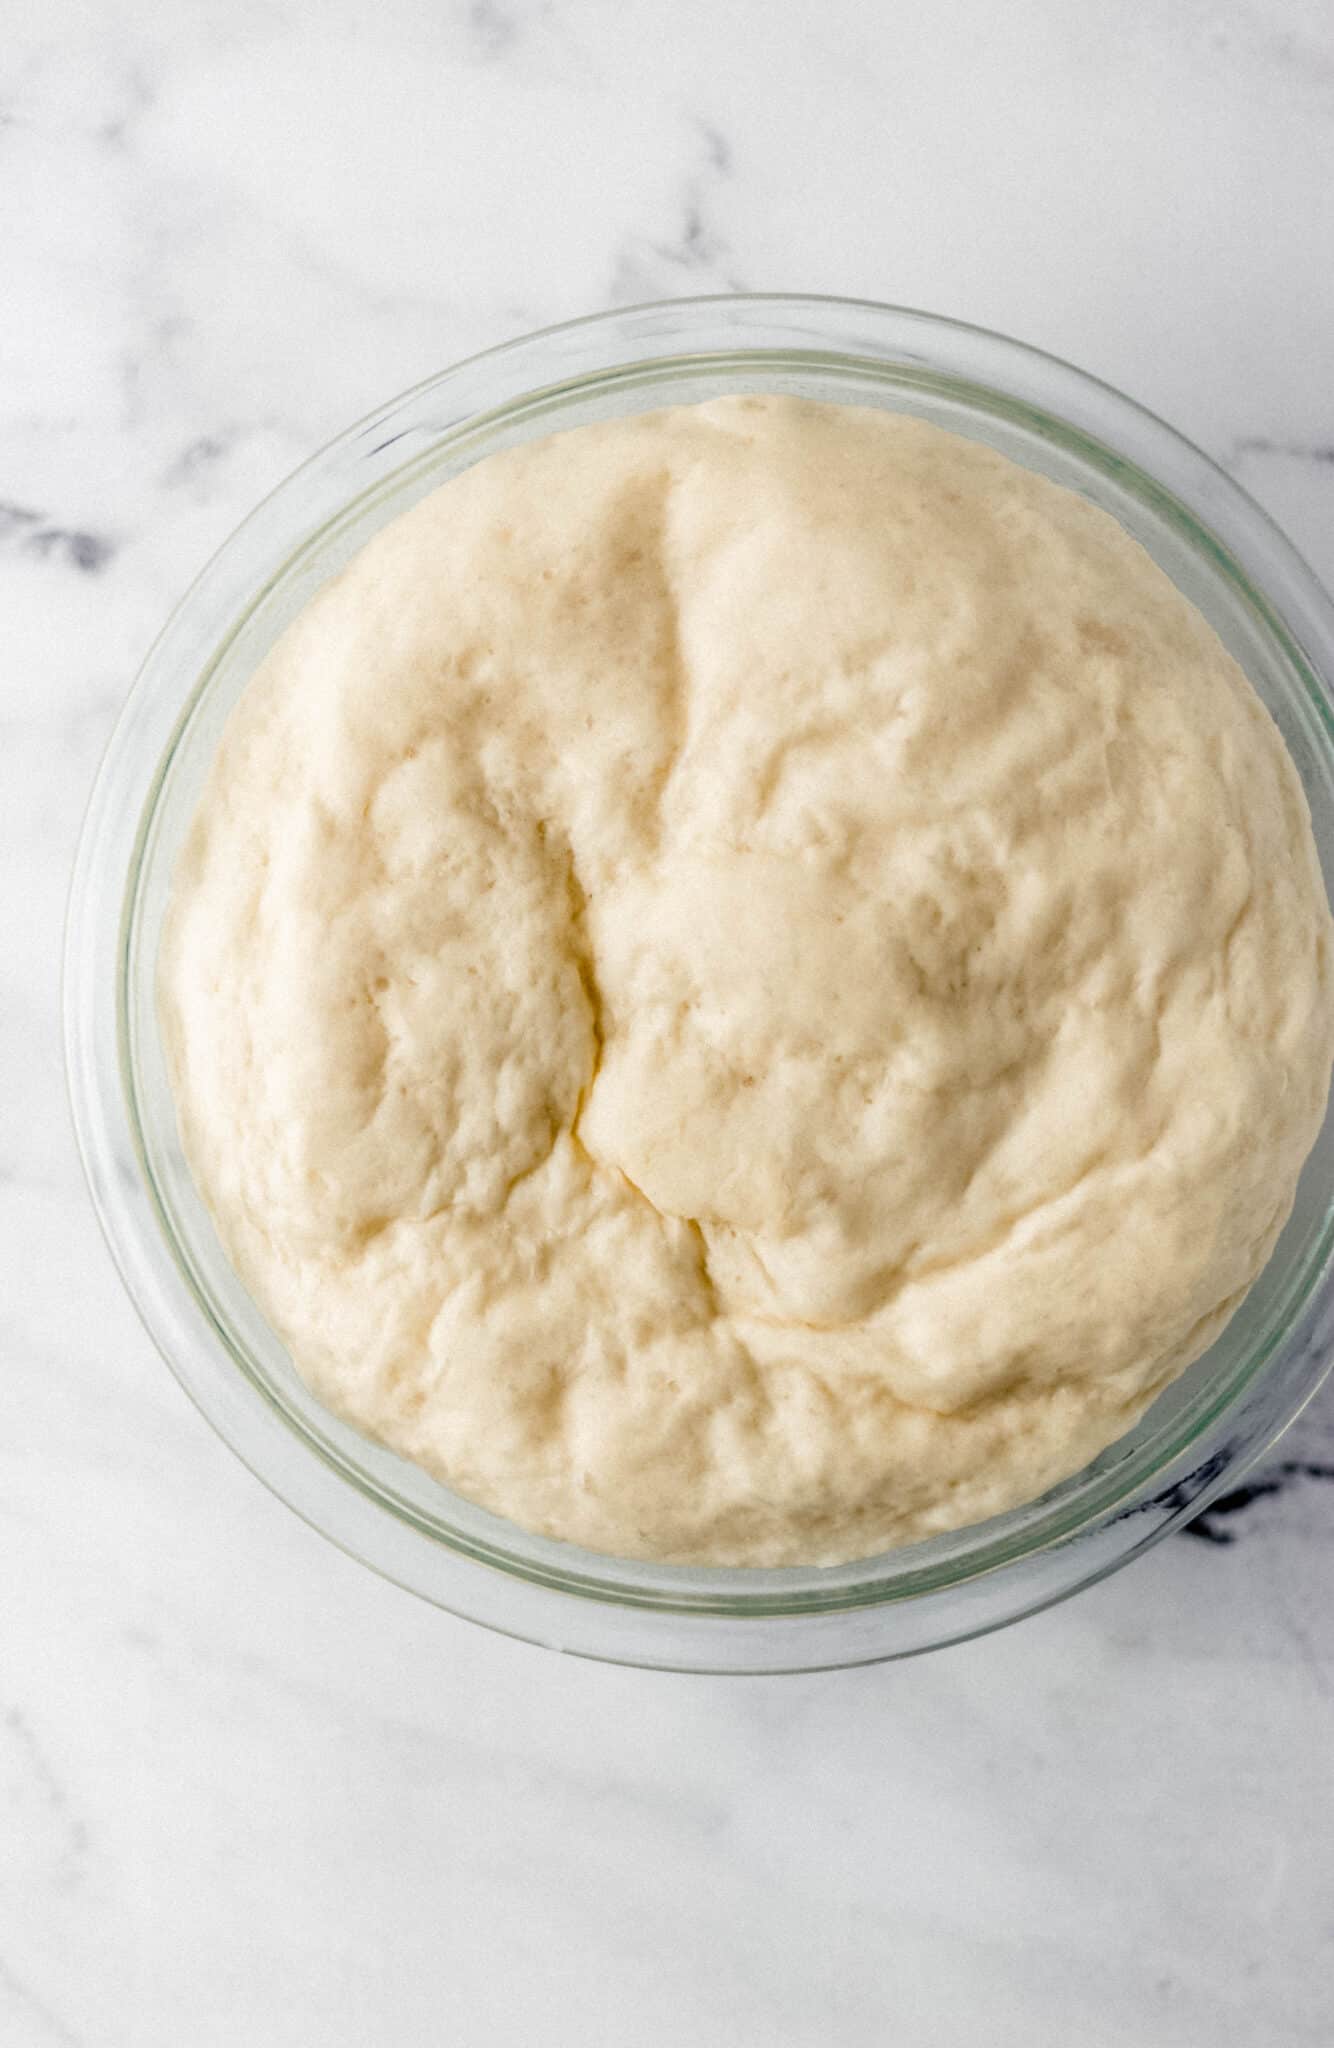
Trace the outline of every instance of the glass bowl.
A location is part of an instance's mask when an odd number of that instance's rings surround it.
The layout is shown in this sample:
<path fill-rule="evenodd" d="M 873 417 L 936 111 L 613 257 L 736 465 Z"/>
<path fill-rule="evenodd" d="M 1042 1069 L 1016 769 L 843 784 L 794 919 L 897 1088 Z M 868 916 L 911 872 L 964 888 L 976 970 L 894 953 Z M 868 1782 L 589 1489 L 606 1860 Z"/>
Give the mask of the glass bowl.
<path fill-rule="evenodd" d="M 683 300 L 626 309 L 553 328 L 476 356 L 396 398 L 313 457 L 251 515 L 204 570 L 153 646 L 115 730 L 92 795 L 74 870 L 66 945 L 65 1022 L 71 1101 L 86 1173 L 110 1248 L 150 1333 L 190 1396 L 249 1467 L 312 1525 L 386 1576 L 456 1613 L 550 1647 L 644 1666 L 748 1673 L 829 1667 L 916 1653 L 1013 1621 L 1105 1576 L 1195 1513 L 1273 1441 L 1319 1385 L 1333 1340 L 1334 1118 L 1328 1115 L 1275 1254 L 1223 1336 L 1126 1437 L 1041 1499 L 984 1523 L 842 1568 L 763 1570 L 685 1568 L 616 1560 L 536 1537 L 474 1506 L 335 1418 L 311 1396 L 228 1264 L 182 1160 L 154 1003 L 155 952 L 174 859 L 223 722 L 260 658 L 294 613 L 378 528 L 445 479 L 501 447 L 592 420 L 739 391 L 783 392 L 917 414 L 990 445 L 1094 500 L 1131 531 L 1217 629 L 1275 715 L 1306 788 L 1328 886 L 1334 866 L 1334 610 L 1307 568 L 1256 505 L 1199 452 L 1139 406 L 1059 360 L 979 329 L 912 311 L 830 298 L 758 296 Z"/>

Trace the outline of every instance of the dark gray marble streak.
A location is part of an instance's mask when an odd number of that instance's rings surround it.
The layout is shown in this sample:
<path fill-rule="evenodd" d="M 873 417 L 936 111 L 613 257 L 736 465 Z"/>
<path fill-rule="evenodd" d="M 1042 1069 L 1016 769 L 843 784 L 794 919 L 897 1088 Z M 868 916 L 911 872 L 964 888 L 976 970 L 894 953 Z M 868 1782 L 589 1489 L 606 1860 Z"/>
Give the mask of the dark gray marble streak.
<path fill-rule="evenodd" d="M 616 255 L 609 295 L 613 303 L 627 304 L 650 297 L 713 291 L 746 291 L 749 287 L 731 245 L 715 223 L 714 206 L 719 188 L 734 176 L 733 148 L 725 135 L 710 122 L 697 118 L 693 123 L 697 162 L 682 184 L 678 225 L 674 234 L 627 242 Z"/>
<path fill-rule="evenodd" d="M 1223 1492 L 1178 1533 L 1221 1549 L 1270 1526 L 1278 1512 L 1286 1519 L 1304 1511 L 1327 1516 L 1334 1532 L 1334 1380 L 1330 1378 L 1272 1451 L 1235 1486 Z"/>
<path fill-rule="evenodd" d="M 1324 466 L 1334 466 L 1334 438 L 1314 442 L 1250 435 L 1238 438 L 1231 445 L 1226 460 L 1227 467 L 1239 468 L 1252 458 L 1278 458 Z"/>
<path fill-rule="evenodd" d="M 1230 1545 L 1237 1540 L 1240 1519 L 1258 1503 L 1285 1494 L 1299 1482 L 1308 1481 L 1334 1483 L 1334 1462 L 1288 1458 L 1261 1468 L 1253 1478 L 1217 1497 L 1203 1513 L 1187 1525 L 1181 1533 L 1218 1546 Z"/>
<path fill-rule="evenodd" d="M 0 503 L 0 545 L 16 544 L 21 552 L 43 558 L 56 558 L 85 574 L 94 574 L 106 567 L 115 555 L 116 545 L 110 538 L 83 527 L 73 527 L 53 522 L 35 509 L 12 503 Z"/>
<path fill-rule="evenodd" d="M 95 574 L 104 568 L 114 556 L 115 544 L 105 537 L 83 529 L 70 529 L 54 526 L 44 526 L 26 537 L 24 545 L 27 552 L 43 557 L 57 556 L 70 566 L 86 574 Z"/>

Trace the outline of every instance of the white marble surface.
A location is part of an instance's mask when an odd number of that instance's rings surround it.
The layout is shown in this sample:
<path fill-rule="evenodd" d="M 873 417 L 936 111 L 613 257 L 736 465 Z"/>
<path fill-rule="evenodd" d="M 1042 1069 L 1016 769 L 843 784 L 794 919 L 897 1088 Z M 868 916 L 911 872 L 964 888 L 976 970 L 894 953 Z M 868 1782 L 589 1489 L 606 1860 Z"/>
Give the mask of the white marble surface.
<path fill-rule="evenodd" d="M 0 1215 L 0 2041 L 8 2048 L 413 2048 L 433 2044 L 963 2048 L 1328 2044 L 1334 2033 L 1334 1600 L 1334 1398 L 1318 1403 L 1265 1472 L 1276 1488 L 1168 1544 L 1103 1588 L 1005 1635 L 909 1665 L 798 1681 L 693 1681 L 589 1667 L 488 1637 L 374 1581 L 270 1500 L 205 1429 L 141 1335 L 97 1238 L 66 1129 L 56 1017 L 57 940 L 72 840 L 97 754 L 148 637 L 195 567 L 255 499 L 320 440 L 381 397 L 492 338 L 617 300 L 738 286 L 824 289 L 911 301 L 1008 329 L 1075 358 L 1170 416 L 1221 458 L 1334 576 L 1334 19 L 1325 0 L 961 0 L 901 7 L 844 0 L 333 0 L 9 1 L 0 42 Z"/>

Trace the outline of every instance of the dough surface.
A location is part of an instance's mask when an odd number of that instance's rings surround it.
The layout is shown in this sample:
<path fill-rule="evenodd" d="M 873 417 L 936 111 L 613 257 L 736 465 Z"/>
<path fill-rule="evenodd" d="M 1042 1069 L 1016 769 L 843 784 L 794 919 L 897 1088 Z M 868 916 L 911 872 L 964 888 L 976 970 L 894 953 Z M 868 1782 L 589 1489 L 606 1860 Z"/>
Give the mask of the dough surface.
<path fill-rule="evenodd" d="M 162 1014 L 185 1153 L 238 1271 L 323 1401 L 472 1500 L 530 1529 L 620 1555 L 737 1565 L 840 1562 L 981 1519 L 1039 1494 L 1111 1442 L 1219 1332 L 1271 1252 L 1323 1113 L 1334 1041 L 1329 913 L 1298 778 L 1268 713 L 1205 622 L 1110 517 L 988 449 L 903 416 L 780 398 L 735 398 L 584 428 L 487 459 L 394 520 L 297 618 L 256 673 L 230 719 L 178 866 L 159 965 Z"/>

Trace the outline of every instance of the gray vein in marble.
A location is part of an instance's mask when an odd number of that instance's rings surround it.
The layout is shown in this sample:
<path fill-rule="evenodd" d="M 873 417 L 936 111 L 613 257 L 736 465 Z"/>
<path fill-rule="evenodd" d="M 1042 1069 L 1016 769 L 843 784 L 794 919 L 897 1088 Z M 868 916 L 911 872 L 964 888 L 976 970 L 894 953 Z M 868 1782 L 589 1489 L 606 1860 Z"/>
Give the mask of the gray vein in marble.
<path fill-rule="evenodd" d="M 0 541 L 8 539 L 11 535 L 20 532 L 40 522 L 41 515 L 31 508 L 8 502 L 0 502 Z"/>
<path fill-rule="evenodd" d="M 1289 439 L 1276 439 L 1266 436 L 1253 435 L 1240 437 L 1232 443 L 1227 456 L 1228 467 L 1239 467 L 1252 458 L 1275 458 L 1334 467 L 1334 441 L 1307 442 Z"/>
<path fill-rule="evenodd" d="M 40 558 L 57 557 L 83 573 L 94 574 L 106 566 L 115 554 L 115 543 L 105 536 L 84 528 L 67 527 L 49 522 L 43 514 L 31 508 L 11 503 L 0 503 L 0 545 L 15 541 L 23 552 Z"/>
<path fill-rule="evenodd" d="M 470 42 L 475 53 L 484 59 L 492 59 L 503 56 L 515 43 L 520 33 L 520 25 L 514 14 L 495 0 L 473 0 L 468 10 L 467 25 Z"/>
<path fill-rule="evenodd" d="M 1274 23 L 1264 8 L 1246 4 L 1246 0 L 1177 0 L 1169 13 L 1140 8 L 1106 16 L 1120 47 L 1161 56 L 1169 42 L 1177 61 L 1197 67 L 1202 59 L 1244 80 L 1251 93 L 1271 83 L 1288 93 L 1302 91 L 1323 97 L 1334 82 L 1334 47 L 1299 29 Z M 1097 17 L 1101 10 L 1074 8 L 1066 10 L 1076 34 L 1101 55 L 1105 46 L 1085 17 Z M 1282 10 L 1291 12 L 1291 0 L 1278 0 Z"/>
<path fill-rule="evenodd" d="M 0 1955 L 0 1989 L 8 1993 L 11 2005 L 17 2006 L 29 2022 L 34 2022 L 42 2030 L 41 2039 L 57 2048 L 84 2048 L 84 2037 L 74 2031 L 44 1998 L 39 1995 Z M 15 2048 L 19 2048 L 19 2037 L 14 2036 Z M 38 2041 L 33 2041 L 30 2048 L 39 2048 Z"/>
<path fill-rule="evenodd" d="M 731 146 L 722 132 L 709 122 L 701 120 L 699 127 L 709 163 L 714 170 L 723 176 L 730 176 L 733 168 L 733 155 Z"/>
<path fill-rule="evenodd" d="M 73 1810 L 64 1786 L 41 1745 L 27 1716 L 17 1707 L 0 1708 L 0 1730 L 7 1731 L 28 1781 L 35 1789 L 42 1804 L 57 1825 L 61 1840 L 57 1856 L 56 1887 L 61 1890 L 71 1889 L 80 1882 L 89 1845 L 87 1825 Z"/>
<path fill-rule="evenodd" d="M 198 1638 L 189 1646 L 194 1662 L 246 1675 L 264 1692 L 273 1685 L 308 1711 L 314 1709 L 353 1736 L 373 1735 L 378 1742 L 392 1744 L 408 1769 L 420 1769 L 433 1782 L 488 1783 L 498 1792 L 518 1793 L 524 1798 L 569 1798 L 671 1826 L 675 1832 L 706 1839 L 723 1834 L 733 1816 L 727 1802 L 683 1790 L 677 1782 L 644 1780 L 581 1765 L 557 1755 L 535 1756 L 486 1744 L 456 1731 L 447 1753 L 441 1751 L 437 1730 L 428 1723 L 406 1720 L 392 1712 L 376 1713 L 331 1688 L 295 1677 L 269 1656 L 219 1654 L 215 1645 Z M 145 1641 L 141 1647 L 150 1655 L 161 1645 Z"/>
<path fill-rule="evenodd" d="M 194 482 L 229 453 L 237 438 L 235 433 L 215 432 L 198 436 L 190 441 L 162 472 L 161 481 L 164 488 L 171 489 Z"/>
<path fill-rule="evenodd" d="M 1334 1700 L 1334 1668 L 1321 1652 L 1310 1627 L 1311 1613 L 1301 1610 L 1287 1573 L 1270 1560 L 1267 1575 L 1270 1602 L 1279 1617 L 1318 1698 L 1326 1704 Z"/>
<path fill-rule="evenodd" d="M 1255 1477 L 1219 1495 L 1191 1522 L 1180 1532 L 1216 1546 L 1229 1546 L 1237 1540 L 1236 1520 L 1259 1502 L 1274 1499 L 1288 1492 L 1295 1482 L 1306 1481 L 1334 1482 L 1334 1462 L 1288 1458 L 1260 1470 Z"/>
<path fill-rule="evenodd" d="M 1294 1613 L 1289 1597 L 1284 1592 L 1279 1601 L 1291 1641 L 1295 1644 L 1302 1665 L 1309 1677 L 1314 1691 L 1326 1702 L 1334 1700 L 1334 1688 L 1324 1661 L 1321 1657 L 1305 1619 Z"/>
<path fill-rule="evenodd" d="M 91 1418 L 94 1410 L 102 1411 L 106 1421 L 114 1425 L 124 1418 L 124 1392 L 113 1384 L 104 1385 L 90 1369 L 87 1350 L 76 1341 L 50 1341 L 42 1336 L 37 1311 L 20 1313 L 6 1312 L 0 1319 L 0 1342 L 9 1358 L 23 1361 L 9 1368 L 11 1384 L 23 1375 L 58 1375 L 62 1398 L 76 1392 L 82 1416 Z M 22 1172 L 13 1176 L 13 1184 L 24 1188 L 30 1196 L 62 1198 L 73 1191 L 33 1173 Z M 15 1718 L 14 1710 L 0 1709 L 0 1731 L 8 1730 L 20 1741 L 27 1730 L 21 1715 Z"/>
<path fill-rule="evenodd" d="M 683 181 L 678 232 L 662 239 L 631 237 L 616 254 L 610 289 L 612 303 L 632 303 L 681 290 L 744 291 L 748 289 L 729 244 L 712 222 L 712 207 L 718 186 L 733 176 L 733 151 L 725 135 L 715 125 L 697 118 L 692 123 L 702 160 Z"/>
<path fill-rule="evenodd" d="M 535 70 L 552 76 L 551 56 L 574 57 L 578 74 L 587 76 L 592 68 L 587 51 L 581 48 L 572 33 L 566 10 L 552 6 L 549 0 L 468 0 L 450 10 L 446 23 L 466 61 L 502 70 L 506 77 L 518 77 L 523 72 Z M 539 60 L 535 68 L 530 60 L 535 56 Z"/>
<path fill-rule="evenodd" d="M 132 62 L 125 72 L 116 110 L 95 131 L 97 138 L 113 150 L 123 149 L 135 125 L 156 104 L 158 95 L 142 66 Z"/>
<path fill-rule="evenodd" d="M 1244 35 L 1246 56 L 1269 64 L 1302 85 L 1323 88 L 1334 84 L 1334 48 L 1292 28 L 1275 28 L 1255 7 L 1232 2 Z M 1215 39 L 1225 45 L 1231 40 L 1224 29 Z"/>
<path fill-rule="evenodd" d="M 24 545 L 26 551 L 44 557 L 59 555 L 71 566 L 84 573 L 95 574 L 107 565 L 115 553 L 115 545 L 105 537 L 86 530 L 44 527 L 27 536 Z"/>
<path fill-rule="evenodd" d="M 163 364 L 170 364 L 178 351 L 178 344 L 190 338 L 194 324 L 182 314 L 171 312 L 150 317 L 145 321 L 143 342 L 122 352 L 119 364 L 119 377 L 123 399 L 123 427 L 131 432 L 147 424 L 153 416 L 151 375 Z M 170 237 L 159 236 L 157 240 L 163 244 L 158 259 L 162 267 L 169 268 L 171 258 Z"/>

